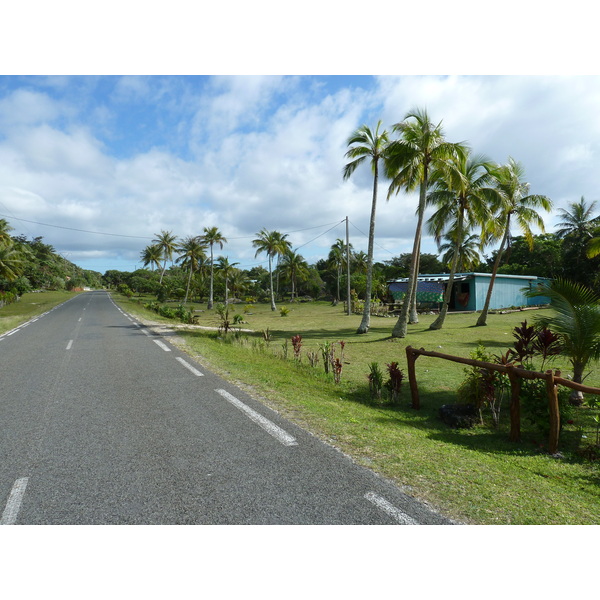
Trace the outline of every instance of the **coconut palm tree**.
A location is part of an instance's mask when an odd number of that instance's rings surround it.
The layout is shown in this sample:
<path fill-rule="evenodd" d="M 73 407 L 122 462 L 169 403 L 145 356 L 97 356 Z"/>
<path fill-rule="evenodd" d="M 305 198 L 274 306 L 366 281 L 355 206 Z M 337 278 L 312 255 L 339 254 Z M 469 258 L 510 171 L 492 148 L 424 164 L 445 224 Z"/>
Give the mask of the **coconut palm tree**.
<path fill-rule="evenodd" d="M 481 264 L 481 238 L 479 234 L 475 233 L 469 234 L 463 238 L 462 244 L 458 245 L 456 237 L 453 231 L 444 235 L 445 242 L 438 246 L 438 250 L 442 255 L 441 262 L 449 268 L 454 258 L 455 253 L 458 252 L 458 256 L 457 272 L 462 273 L 475 270 Z"/>
<path fill-rule="evenodd" d="M 239 264 L 238 262 L 230 263 L 227 257 L 220 256 L 217 260 L 217 270 L 223 278 L 225 283 L 225 303 L 227 306 L 228 300 L 228 287 L 229 279 L 233 274 L 235 270 L 235 265 Z"/>
<path fill-rule="evenodd" d="M 217 227 L 204 227 L 204 235 L 201 237 L 201 241 L 205 244 L 210 247 L 210 286 L 209 297 L 207 306 L 208 310 L 213 308 L 213 296 L 214 274 L 213 252 L 213 248 L 215 244 L 219 246 L 222 249 L 227 240 L 218 229 Z"/>
<path fill-rule="evenodd" d="M 561 208 L 558 209 L 558 213 L 564 220 L 556 224 L 559 228 L 555 233 L 556 236 L 562 239 L 568 236 L 572 236 L 586 241 L 592 238 L 595 230 L 600 224 L 600 216 L 591 216 L 597 203 L 593 201 L 588 205 L 582 195 L 580 202 L 573 202 L 568 204 L 569 210 Z"/>
<path fill-rule="evenodd" d="M 14 229 L 9 225 L 8 221 L 2 218 L 0 221 L 0 243 L 9 243 L 12 239 L 8 233 Z"/>
<path fill-rule="evenodd" d="M 287 240 L 288 234 L 283 234 L 277 231 L 273 232 L 278 241 L 279 250 L 276 255 L 277 263 L 275 268 L 276 280 L 275 293 L 276 297 L 279 297 L 279 277 L 280 271 L 279 267 L 281 258 L 287 251 L 291 251 L 292 247 L 291 242 Z"/>
<path fill-rule="evenodd" d="M 162 260 L 162 251 L 160 247 L 156 244 L 151 244 L 144 249 L 141 253 L 141 257 L 144 267 L 151 266 L 151 270 L 153 271 L 157 268 L 159 268 Z"/>
<path fill-rule="evenodd" d="M 524 168 L 510 156 L 506 165 L 497 166 L 492 172 L 498 189 L 500 202 L 495 209 L 495 218 L 489 221 L 489 228 L 482 233 L 489 235 L 490 239 L 501 240 L 500 246 L 497 252 L 483 309 L 476 323 L 477 326 L 485 326 L 495 280 L 504 251 L 510 247 L 511 229 L 515 221 L 532 250 L 534 241 L 531 225 L 535 225 L 545 233 L 544 222 L 537 209 L 550 211 L 552 207 L 552 201 L 544 195 L 528 195 L 530 184 L 523 181 Z"/>
<path fill-rule="evenodd" d="M 426 203 L 426 196 L 430 183 L 430 174 L 440 163 L 464 152 L 465 148 L 463 144 L 446 142 L 441 122 L 436 125 L 432 123 L 426 111 L 421 109 L 414 109 L 406 114 L 404 120 L 393 126 L 393 131 L 400 134 L 400 138 L 390 142 L 386 164 L 386 174 L 391 179 L 387 199 L 402 189 L 409 193 L 419 188 L 419 201 L 417 211 L 417 224 L 414 237 L 412 257 L 409 269 L 408 287 L 399 318 L 392 332 L 392 337 L 405 337 L 407 332 L 407 322 L 418 323 L 416 308 L 416 294 L 423 222 Z"/>
<path fill-rule="evenodd" d="M 276 256 L 284 253 L 287 247 L 288 242 L 286 242 L 285 237 L 279 231 L 269 231 L 264 228 L 256 234 L 258 237 L 252 241 L 252 246 L 257 249 L 255 255 L 256 256 L 261 253 L 266 253 L 268 257 L 270 286 L 271 304 L 271 310 L 276 311 L 273 283 L 272 259 Z"/>
<path fill-rule="evenodd" d="M 367 255 L 364 251 L 360 251 L 351 256 L 351 261 L 353 265 L 353 269 L 355 273 L 366 274 L 367 270 Z"/>
<path fill-rule="evenodd" d="M 239 298 L 242 293 L 246 291 L 251 284 L 251 282 L 246 272 L 236 268 L 234 268 L 230 276 L 230 280 L 229 280 L 232 293 L 235 297 Z"/>
<path fill-rule="evenodd" d="M 429 328 L 435 330 L 442 328 L 452 296 L 452 287 L 460 256 L 460 248 L 470 230 L 479 225 L 483 227 L 492 215 L 490 207 L 499 204 L 499 193 L 493 184 L 491 172 L 493 165 L 482 156 L 470 157 L 468 152 L 463 152 L 440 164 L 432 174 L 431 179 L 435 187 L 427 197 L 427 203 L 438 208 L 428 221 L 428 227 L 439 246 L 443 233 L 449 233 L 455 241 L 457 248 L 454 252 L 448 280 L 440 313 Z"/>
<path fill-rule="evenodd" d="M 202 244 L 197 236 L 189 236 L 185 238 L 178 244 L 177 249 L 179 256 L 176 260 L 176 262 L 180 262 L 183 268 L 188 268 L 189 272 L 184 303 L 187 303 L 193 273 L 198 270 L 201 262 L 206 257 L 205 253 L 206 245 Z"/>
<path fill-rule="evenodd" d="M 328 262 L 331 268 L 335 269 L 336 273 L 336 294 L 335 305 L 340 301 L 340 282 L 342 271 L 346 263 L 347 258 L 346 257 L 347 251 L 345 242 L 341 239 L 337 239 L 335 243 L 331 246 L 328 258 Z M 353 246 L 350 243 L 350 252 Z"/>
<path fill-rule="evenodd" d="M 589 281 L 589 273 L 590 269 L 597 270 L 597 265 L 589 263 L 587 259 L 597 256 L 599 252 L 596 252 L 595 247 L 599 242 L 593 239 L 598 236 L 598 228 L 600 224 L 600 216 L 594 216 L 593 212 L 597 204 L 596 200 L 588 204 L 582 195 L 580 202 L 569 203 L 568 209 L 557 209 L 563 220 L 557 224 L 558 229 L 555 234 L 559 239 L 563 240 L 563 259 L 567 267 L 566 271 L 570 279 L 582 283 Z"/>
<path fill-rule="evenodd" d="M 159 283 L 162 284 L 163 279 L 166 268 L 167 261 L 173 259 L 173 254 L 177 247 L 177 237 L 171 233 L 173 232 L 161 230 L 161 234 L 155 234 L 156 238 L 151 241 L 160 248 L 163 262 L 163 267 L 162 269 Z"/>
<path fill-rule="evenodd" d="M 309 275 L 309 268 L 304 258 L 299 254 L 289 249 L 282 257 L 280 268 L 285 277 L 291 282 L 291 301 L 294 300 L 297 284 L 299 279 L 303 281 L 307 279 Z"/>
<path fill-rule="evenodd" d="M 587 286 L 558 277 L 550 282 L 546 281 L 527 293 L 528 296 L 540 296 L 549 297 L 554 314 L 536 317 L 536 321 L 560 336 L 563 346 L 563 352 L 568 355 L 573 367 L 573 382 L 582 383 L 584 378 L 584 371 L 589 362 L 600 359 L 600 297 Z M 573 391 L 571 395 L 571 402 L 575 404 L 581 404 L 584 396 L 581 392 Z"/>
<path fill-rule="evenodd" d="M 0 277 L 9 281 L 14 281 L 23 274 L 26 264 L 26 255 L 17 244 L 13 243 L 9 237 L 10 241 L 4 242 L 5 241 L 0 242 Z"/>
<path fill-rule="evenodd" d="M 385 130 L 380 133 L 381 121 L 378 122 L 374 132 L 366 124 L 358 128 L 347 140 L 348 150 L 344 156 L 352 160 L 344 166 L 343 175 L 344 180 L 348 179 L 365 160 L 369 159 L 373 175 L 373 189 L 367 255 L 367 271 L 365 300 L 362 320 L 356 333 L 360 334 L 367 333 L 370 325 L 370 308 L 372 289 L 373 253 L 378 185 L 379 171 L 379 160 L 386 160 L 389 141 L 389 133 Z"/>

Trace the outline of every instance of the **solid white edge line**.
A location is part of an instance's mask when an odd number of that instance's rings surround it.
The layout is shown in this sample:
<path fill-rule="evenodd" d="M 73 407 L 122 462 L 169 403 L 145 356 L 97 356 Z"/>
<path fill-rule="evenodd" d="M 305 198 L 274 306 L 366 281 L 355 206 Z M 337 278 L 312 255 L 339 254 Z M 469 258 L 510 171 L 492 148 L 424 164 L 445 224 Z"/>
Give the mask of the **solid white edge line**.
<path fill-rule="evenodd" d="M 176 357 L 177 362 L 178 361 L 195 375 L 198 376 L 203 376 L 203 374 L 190 364 L 182 358 L 180 357 Z"/>
<path fill-rule="evenodd" d="M 20 509 L 28 481 L 28 477 L 16 479 L 11 491 L 5 508 L 0 521 L 0 525 L 14 525 L 17 519 L 18 513 Z"/>
<path fill-rule="evenodd" d="M 399 523 L 403 525 L 418 525 L 418 522 L 394 506 L 382 497 L 373 492 L 369 492 L 363 497 L 385 512 Z"/>
<path fill-rule="evenodd" d="M 166 346 L 162 341 L 158 340 L 153 340 L 156 344 L 164 350 L 164 351 L 169 352 L 172 350 Z"/>
<path fill-rule="evenodd" d="M 284 445 L 289 446 L 293 446 L 298 445 L 295 438 L 273 423 L 246 405 L 234 396 L 222 389 L 216 389 L 215 391 L 239 409 L 243 411 L 248 417 L 264 429 Z"/>

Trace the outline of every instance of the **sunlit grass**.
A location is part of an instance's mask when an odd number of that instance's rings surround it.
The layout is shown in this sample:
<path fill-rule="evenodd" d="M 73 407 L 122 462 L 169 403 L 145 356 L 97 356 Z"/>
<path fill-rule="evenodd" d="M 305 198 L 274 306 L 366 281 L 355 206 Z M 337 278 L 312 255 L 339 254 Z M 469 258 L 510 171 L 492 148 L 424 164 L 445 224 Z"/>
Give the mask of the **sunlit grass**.
<path fill-rule="evenodd" d="M 397 482 L 412 494 L 459 521 L 492 524 L 590 524 L 600 522 L 599 466 L 581 460 L 575 452 L 581 440 L 580 425 L 589 411 L 580 408 L 581 419 L 563 429 L 561 440 L 562 459 L 553 458 L 544 452 L 545 437 L 523 423 L 523 440 L 519 445 L 508 441 L 508 403 L 503 408 L 501 426 L 497 431 L 488 423 L 470 430 L 451 430 L 437 418 L 440 405 L 457 401 L 456 391 L 464 377 L 463 365 L 426 357 L 419 358 L 416 365 L 423 410 L 411 410 L 407 382 L 403 387 L 399 406 L 370 403 L 367 377 L 370 362 L 379 362 L 383 371 L 387 363 L 394 361 L 406 368 L 406 345 L 468 357 L 480 342 L 492 352 L 502 353 L 512 343 L 512 329 L 526 318 L 531 323 L 537 311 L 490 315 L 488 327 L 475 328 L 476 314 L 450 314 L 442 331 L 427 330 L 434 316 L 422 315 L 419 324 L 410 326 L 407 338 L 394 341 L 390 336 L 395 318 L 373 318 L 368 334 L 355 334 L 361 316 L 346 316 L 341 305 L 335 307 L 325 303 L 292 304 L 292 311 L 285 318 L 265 305 L 255 305 L 242 327 L 252 329 L 254 333 L 219 333 L 192 327 L 180 332 L 191 353 L 226 377 L 242 385 L 288 417 L 354 457 L 356 461 Z M 345 341 L 341 384 L 334 384 L 331 374 L 326 375 L 321 362 L 316 368 L 308 365 L 307 351 L 318 351 L 321 343 Z M 200 326 L 215 327 L 220 323 L 215 311 L 202 311 L 198 318 Z M 303 340 L 300 362 L 294 360 L 290 338 L 299 333 Z M 120 300 L 128 310 L 157 321 L 136 302 Z M 568 360 L 562 358 L 552 366 L 569 373 Z M 598 386 L 599 377 L 595 371 L 585 383 Z M 241 306 L 230 308 L 230 314 L 243 314 Z M 271 341 L 265 343 L 263 333 L 268 329 Z M 341 355 L 337 344 L 336 357 Z"/>
<path fill-rule="evenodd" d="M 23 295 L 19 301 L 0 308 L 0 333 L 8 331 L 16 327 L 37 315 L 41 314 L 69 299 L 80 292 L 54 291 L 47 291 L 45 292 L 27 293 Z"/>

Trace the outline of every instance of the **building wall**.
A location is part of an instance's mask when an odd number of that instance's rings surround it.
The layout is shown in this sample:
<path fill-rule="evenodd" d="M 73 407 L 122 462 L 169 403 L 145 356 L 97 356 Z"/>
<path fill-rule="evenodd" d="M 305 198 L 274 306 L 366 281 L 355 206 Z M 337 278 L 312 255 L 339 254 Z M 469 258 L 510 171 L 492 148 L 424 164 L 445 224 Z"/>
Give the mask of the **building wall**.
<path fill-rule="evenodd" d="M 544 297 L 532 298 L 527 298 L 524 293 L 523 288 L 529 289 L 532 285 L 535 285 L 536 280 L 521 278 L 514 278 L 498 275 L 495 280 L 489 310 L 508 308 L 514 306 L 535 306 L 549 303 L 549 299 Z M 475 296 L 475 306 L 468 310 L 483 310 L 491 276 L 487 275 L 476 274 L 474 278 L 475 294 L 471 293 L 471 297 Z"/>

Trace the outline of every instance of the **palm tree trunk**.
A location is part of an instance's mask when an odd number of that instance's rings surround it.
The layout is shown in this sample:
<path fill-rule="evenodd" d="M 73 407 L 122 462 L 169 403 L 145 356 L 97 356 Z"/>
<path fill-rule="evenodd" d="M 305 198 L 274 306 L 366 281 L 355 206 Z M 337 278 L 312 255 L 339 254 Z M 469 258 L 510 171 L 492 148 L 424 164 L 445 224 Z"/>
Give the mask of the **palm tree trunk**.
<path fill-rule="evenodd" d="M 418 277 L 420 270 L 420 257 L 421 237 L 420 235 L 418 249 L 416 253 L 416 266 L 415 270 L 416 274 L 411 291 L 411 296 L 409 312 L 410 310 L 408 321 L 409 324 L 416 324 L 419 322 L 417 310 L 417 299 L 418 281 Z"/>
<path fill-rule="evenodd" d="M 585 364 L 578 361 L 573 363 L 573 382 L 578 383 L 583 383 L 583 376 Z M 582 391 L 572 390 L 569 399 L 570 404 L 577 406 L 582 406 L 584 398 Z"/>
<path fill-rule="evenodd" d="M 419 264 L 421 236 L 424 213 L 427 180 L 425 176 L 420 188 L 420 193 L 418 219 L 412 254 L 407 287 L 407 292 L 404 299 L 400 315 L 396 323 L 392 332 L 392 337 L 397 338 L 406 338 L 408 319 L 409 321 L 409 311 L 416 302 L 416 293 Z M 414 315 L 410 315 L 412 320 Z M 416 306 L 413 310 L 416 312 Z"/>
<path fill-rule="evenodd" d="M 445 292 L 442 306 L 439 315 L 430 326 L 429 329 L 434 330 L 442 329 L 452 296 L 452 290 L 454 281 L 454 277 L 458 266 L 460 250 L 463 238 L 464 215 L 461 209 L 459 214 L 457 230 L 458 230 L 455 251 Z"/>
<path fill-rule="evenodd" d="M 188 299 L 190 286 L 192 276 L 193 268 L 190 264 L 190 274 L 189 274 L 187 286 L 186 293 L 184 301 L 184 304 L 186 304 Z"/>
<path fill-rule="evenodd" d="M 274 294 L 273 282 L 272 267 L 272 258 L 270 254 L 269 257 L 269 266 L 270 282 L 271 304 L 271 310 L 273 311 L 277 310 L 276 309 Z"/>
<path fill-rule="evenodd" d="M 214 276 L 213 253 L 213 244 L 210 245 L 211 253 L 211 263 L 210 268 L 211 266 L 210 279 L 209 299 L 208 302 L 207 309 L 212 309 L 213 307 L 213 282 Z"/>
<path fill-rule="evenodd" d="M 370 223 L 368 245 L 367 268 L 366 294 L 362 319 L 356 334 L 367 333 L 370 325 L 370 310 L 372 286 L 373 256 L 373 252 L 375 228 L 376 207 L 377 199 L 378 175 L 378 159 L 374 164 L 374 173 L 373 196 Z"/>
<path fill-rule="evenodd" d="M 504 251 L 505 245 L 507 241 L 510 229 L 510 218 L 509 216 L 507 223 L 503 239 L 500 246 L 496 259 L 494 263 L 491 277 L 483 309 L 476 323 L 476 326 L 483 326 L 487 325 L 487 316 L 490 304 L 494 284 L 497 273 Z"/>

